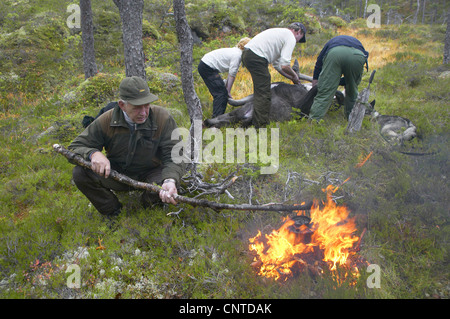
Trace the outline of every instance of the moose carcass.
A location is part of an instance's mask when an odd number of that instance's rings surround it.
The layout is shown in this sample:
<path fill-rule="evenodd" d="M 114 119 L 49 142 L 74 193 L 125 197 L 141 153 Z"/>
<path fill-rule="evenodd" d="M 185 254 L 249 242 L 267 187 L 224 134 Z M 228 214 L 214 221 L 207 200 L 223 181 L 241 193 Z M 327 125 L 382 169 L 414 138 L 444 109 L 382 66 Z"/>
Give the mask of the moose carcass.
<path fill-rule="evenodd" d="M 274 82 L 271 87 L 271 105 L 269 117 L 271 121 L 285 121 L 290 119 L 293 112 L 303 115 L 309 115 L 310 109 L 317 93 L 317 86 L 312 87 L 309 85 L 295 84 L 297 85 L 280 82 Z M 242 126 L 247 126 L 252 123 L 253 109 L 253 94 L 239 100 L 229 99 L 228 103 L 233 106 L 241 106 L 232 111 L 221 115 L 214 118 L 205 120 L 204 123 L 206 127 L 216 127 L 229 126 L 238 123 Z M 312 78 L 299 73 L 298 61 L 296 59 L 292 68 L 298 74 L 300 79 L 312 81 Z M 339 104 L 343 104 L 344 96 L 342 92 L 336 91 L 336 99 Z"/>
<path fill-rule="evenodd" d="M 295 85 L 279 82 L 272 84 L 271 93 L 272 93 L 270 113 L 269 116 L 271 121 L 285 121 L 290 119 L 293 111 L 297 111 L 298 113 L 309 114 L 309 111 L 318 89 L 314 88 L 308 91 L 306 87 L 300 84 Z M 244 127 L 250 125 L 252 122 L 253 110 L 253 94 L 240 100 L 229 100 L 229 104 L 236 106 L 242 105 L 241 106 L 228 113 L 223 114 L 214 118 L 205 120 L 204 123 L 206 127 L 216 127 L 229 126 L 238 123 Z"/>

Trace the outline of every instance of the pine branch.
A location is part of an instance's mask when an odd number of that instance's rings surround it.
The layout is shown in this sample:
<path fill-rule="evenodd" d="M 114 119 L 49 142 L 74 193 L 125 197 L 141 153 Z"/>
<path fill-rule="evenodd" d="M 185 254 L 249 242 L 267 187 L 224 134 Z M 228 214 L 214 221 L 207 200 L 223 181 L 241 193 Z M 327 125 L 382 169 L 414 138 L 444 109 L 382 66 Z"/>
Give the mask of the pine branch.
<path fill-rule="evenodd" d="M 185 203 L 195 207 L 198 206 L 208 207 L 215 210 L 236 210 L 259 211 L 287 211 L 310 210 L 312 203 L 301 205 L 287 205 L 276 203 L 271 203 L 259 205 L 245 204 L 230 204 L 208 201 L 209 200 L 190 198 L 176 194 L 173 198 L 178 202 Z M 149 190 L 158 193 L 161 191 L 161 187 L 157 185 L 134 180 L 125 175 L 121 174 L 114 170 L 111 170 L 109 178 L 113 178 L 115 180 L 123 183 L 137 189 Z M 53 147 L 54 151 L 61 154 L 67 158 L 70 163 L 81 166 L 85 168 L 91 169 L 91 163 L 83 159 L 81 156 L 70 151 L 58 144 L 54 144 Z"/>

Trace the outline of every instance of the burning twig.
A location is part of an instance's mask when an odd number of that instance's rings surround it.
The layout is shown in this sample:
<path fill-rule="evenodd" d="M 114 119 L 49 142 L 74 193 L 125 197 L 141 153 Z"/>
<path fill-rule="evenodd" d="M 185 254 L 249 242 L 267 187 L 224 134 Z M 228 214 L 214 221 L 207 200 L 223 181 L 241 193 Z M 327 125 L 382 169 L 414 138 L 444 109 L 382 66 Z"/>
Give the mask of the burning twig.
<path fill-rule="evenodd" d="M 352 251 L 357 252 L 361 251 L 360 250 L 360 247 L 362 239 L 365 234 L 367 229 L 365 227 L 362 232 L 358 241 L 355 246 L 352 250 Z"/>
<path fill-rule="evenodd" d="M 258 211 L 288 211 L 309 210 L 312 206 L 312 202 L 304 205 L 291 205 L 277 204 L 277 203 L 261 205 L 239 204 L 228 204 L 215 202 L 182 196 L 177 194 L 173 198 L 178 202 L 182 202 L 194 206 L 201 206 L 208 207 L 215 210 L 235 210 Z M 159 193 L 161 189 L 161 187 L 155 184 L 151 184 L 134 180 L 112 169 L 109 177 L 120 182 L 138 189 L 148 190 Z M 79 155 L 72 152 L 66 149 L 62 146 L 56 143 L 53 147 L 55 151 L 63 155 L 72 163 L 86 168 L 91 169 L 91 163 L 85 160 Z"/>
<path fill-rule="evenodd" d="M 373 153 L 373 151 L 371 151 L 362 161 L 355 166 L 357 168 L 359 168 L 363 166 L 371 156 Z"/>

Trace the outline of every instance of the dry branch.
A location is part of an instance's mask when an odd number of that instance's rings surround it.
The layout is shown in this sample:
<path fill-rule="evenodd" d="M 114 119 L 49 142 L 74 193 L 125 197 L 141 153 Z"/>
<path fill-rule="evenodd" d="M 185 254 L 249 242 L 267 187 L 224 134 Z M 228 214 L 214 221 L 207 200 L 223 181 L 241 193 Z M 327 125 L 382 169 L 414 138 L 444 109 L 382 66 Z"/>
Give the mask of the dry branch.
<path fill-rule="evenodd" d="M 361 251 L 360 250 L 361 243 L 364 236 L 367 230 L 365 227 L 362 232 L 358 241 L 355 246 L 352 250 L 352 251 L 357 252 Z"/>
<path fill-rule="evenodd" d="M 222 210 L 226 209 L 231 210 L 267 211 L 288 211 L 309 210 L 313 203 L 309 203 L 304 205 L 287 205 L 275 203 L 264 204 L 262 205 L 240 204 L 230 204 L 214 202 L 206 200 L 186 197 L 177 194 L 173 197 L 176 201 L 188 204 L 192 206 L 199 206 L 208 207 L 215 210 Z M 148 190 L 159 193 L 162 188 L 158 185 L 137 181 L 117 172 L 117 171 L 111 169 L 110 177 L 120 182 L 138 189 Z M 53 149 L 57 152 L 63 155 L 72 163 L 86 168 L 91 169 L 91 163 L 85 160 L 81 156 L 70 151 L 58 144 L 54 144 Z"/>

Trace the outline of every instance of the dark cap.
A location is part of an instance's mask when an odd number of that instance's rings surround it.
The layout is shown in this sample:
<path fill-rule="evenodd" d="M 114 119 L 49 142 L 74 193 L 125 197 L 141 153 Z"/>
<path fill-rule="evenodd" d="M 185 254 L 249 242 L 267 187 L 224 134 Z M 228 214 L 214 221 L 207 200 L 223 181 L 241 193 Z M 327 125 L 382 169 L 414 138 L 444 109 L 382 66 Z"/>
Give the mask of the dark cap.
<path fill-rule="evenodd" d="M 290 23 L 289 28 L 294 30 L 297 31 L 301 29 L 303 34 L 303 37 L 297 42 L 302 43 L 306 42 L 306 28 L 303 24 L 298 22 L 295 22 L 291 24 Z"/>
<path fill-rule="evenodd" d="M 137 76 L 133 76 L 131 77 L 126 77 L 121 83 L 119 87 L 119 95 L 121 99 L 128 102 L 133 105 L 141 105 L 148 104 L 157 100 L 158 100 L 158 97 L 150 92 L 147 82 L 143 79 Z"/>

